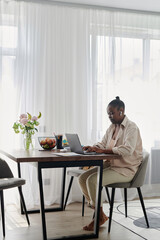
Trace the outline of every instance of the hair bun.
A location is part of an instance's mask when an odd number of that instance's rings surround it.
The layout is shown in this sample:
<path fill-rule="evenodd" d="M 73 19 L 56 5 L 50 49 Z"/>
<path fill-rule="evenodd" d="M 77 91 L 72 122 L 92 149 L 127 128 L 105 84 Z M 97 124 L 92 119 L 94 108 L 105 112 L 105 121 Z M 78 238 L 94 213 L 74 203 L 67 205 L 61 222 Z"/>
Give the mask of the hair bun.
<path fill-rule="evenodd" d="M 116 96 L 116 100 L 120 100 L 119 96 Z"/>

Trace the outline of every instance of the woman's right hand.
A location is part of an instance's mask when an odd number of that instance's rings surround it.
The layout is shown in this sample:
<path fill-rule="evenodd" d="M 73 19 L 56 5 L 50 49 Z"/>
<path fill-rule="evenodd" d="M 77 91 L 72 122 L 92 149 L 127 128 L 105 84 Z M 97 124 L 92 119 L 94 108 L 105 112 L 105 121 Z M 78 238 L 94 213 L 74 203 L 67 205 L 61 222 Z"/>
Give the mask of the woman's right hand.
<path fill-rule="evenodd" d="M 93 151 L 93 147 L 89 146 L 84 146 L 83 149 L 84 151 L 91 152 Z"/>

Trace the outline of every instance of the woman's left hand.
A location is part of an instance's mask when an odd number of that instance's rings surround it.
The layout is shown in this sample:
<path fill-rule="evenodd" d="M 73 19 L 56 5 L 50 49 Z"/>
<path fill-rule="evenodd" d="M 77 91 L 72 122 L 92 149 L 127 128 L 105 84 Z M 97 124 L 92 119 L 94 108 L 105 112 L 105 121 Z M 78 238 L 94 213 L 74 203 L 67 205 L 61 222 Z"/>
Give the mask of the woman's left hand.
<path fill-rule="evenodd" d="M 99 148 L 97 147 L 93 147 L 92 150 L 97 153 L 104 153 L 104 149 Z"/>
<path fill-rule="evenodd" d="M 113 153 L 112 149 L 102 149 L 97 147 L 93 147 L 92 150 L 98 153 L 110 154 L 114 154 Z"/>

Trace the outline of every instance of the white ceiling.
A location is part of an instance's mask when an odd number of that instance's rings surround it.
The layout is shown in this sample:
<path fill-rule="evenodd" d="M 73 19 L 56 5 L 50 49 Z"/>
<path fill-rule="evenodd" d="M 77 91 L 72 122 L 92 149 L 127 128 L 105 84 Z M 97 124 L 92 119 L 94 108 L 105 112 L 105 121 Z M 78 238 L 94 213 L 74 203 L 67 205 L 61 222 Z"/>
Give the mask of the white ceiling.
<path fill-rule="evenodd" d="M 51 0 L 57 2 L 74 3 L 91 5 L 102 6 L 118 8 L 122 8 L 136 10 L 148 11 L 159 12 L 160 14 L 160 0 Z"/>

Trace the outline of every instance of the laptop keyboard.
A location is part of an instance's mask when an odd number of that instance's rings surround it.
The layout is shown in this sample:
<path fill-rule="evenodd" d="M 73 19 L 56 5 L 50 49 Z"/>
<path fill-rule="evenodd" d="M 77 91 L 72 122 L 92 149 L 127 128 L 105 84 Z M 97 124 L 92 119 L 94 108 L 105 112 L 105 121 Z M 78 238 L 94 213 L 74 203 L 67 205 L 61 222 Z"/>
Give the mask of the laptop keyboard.
<path fill-rule="evenodd" d="M 102 153 L 92 152 L 83 151 L 85 155 L 95 155 L 100 154 Z"/>

